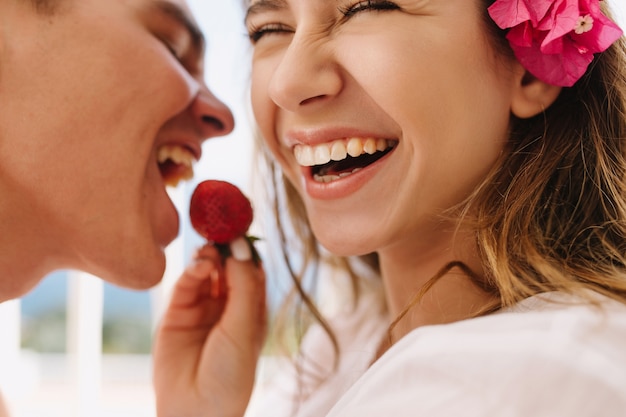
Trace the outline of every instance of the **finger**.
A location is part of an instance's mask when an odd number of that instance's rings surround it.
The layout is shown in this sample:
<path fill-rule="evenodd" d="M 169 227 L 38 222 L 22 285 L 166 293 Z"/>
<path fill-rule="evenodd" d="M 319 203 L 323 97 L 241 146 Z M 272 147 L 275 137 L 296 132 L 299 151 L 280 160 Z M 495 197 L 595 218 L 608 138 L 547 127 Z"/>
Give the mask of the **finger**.
<path fill-rule="evenodd" d="M 202 292 L 201 288 L 212 285 L 213 281 L 218 280 L 219 274 L 219 269 L 220 265 L 211 259 L 202 258 L 198 258 L 191 263 L 184 271 L 175 285 L 170 302 L 170 306 L 175 307 L 187 307 L 197 302 Z"/>
<path fill-rule="evenodd" d="M 226 260 L 226 282 L 228 289 L 228 300 L 223 319 L 223 324 L 232 336 L 245 343 L 260 343 L 265 330 L 265 309 L 266 305 L 265 275 L 262 267 L 256 265 L 252 259 L 251 251 L 244 237 L 231 242 L 232 257 Z"/>
<path fill-rule="evenodd" d="M 220 259 L 219 252 L 214 245 L 209 244 L 205 244 L 196 250 L 191 259 L 206 258 L 217 260 Z"/>
<path fill-rule="evenodd" d="M 163 317 L 162 326 L 172 329 L 186 329 L 201 326 L 211 325 L 219 319 L 225 303 L 225 297 L 220 295 L 220 288 L 224 288 L 225 284 L 219 282 L 223 279 L 222 265 L 218 257 L 208 252 L 200 256 L 211 255 L 215 258 L 198 257 L 186 268 L 174 287 L 168 307 Z"/>

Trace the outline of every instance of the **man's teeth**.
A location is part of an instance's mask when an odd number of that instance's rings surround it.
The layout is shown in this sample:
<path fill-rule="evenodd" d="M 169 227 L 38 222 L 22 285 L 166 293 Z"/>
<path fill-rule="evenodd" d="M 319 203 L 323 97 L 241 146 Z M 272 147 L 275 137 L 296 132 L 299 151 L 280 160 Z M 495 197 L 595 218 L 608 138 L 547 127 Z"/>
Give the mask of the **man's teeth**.
<path fill-rule="evenodd" d="M 383 151 L 394 146 L 394 142 L 390 140 L 379 138 L 380 139 L 370 138 L 358 138 L 354 138 L 342 139 L 327 143 L 311 146 L 298 144 L 294 148 L 294 154 L 298 163 L 303 166 L 311 166 L 327 164 L 331 161 L 340 161 L 345 159 L 349 156 L 353 157 L 357 157 L 364 154 L 373 154 L 378 151 Z"/>
<path fill-rule="evenodd" d="M 187 148 L 175 145 L 164 145 L 157 150 L 157 159 L 166 185 L 175 187 L 182 181 L 191 179 L 193 176 L 193 165 L 196 159 L 193 153 L 189 150 Z M 171 168 L 173 164 L 176 168 L 175 169 Z"/>
<path fill-rule="evenodd" d="M 195 156 L 186 148 L 180 146 L 172 145 L 165 145 L 159 148 L 157 157 L 160 164 L 170 160 L 176 164 L 186 166 L 190 168 L 192 167 L 195 160 Z"/>

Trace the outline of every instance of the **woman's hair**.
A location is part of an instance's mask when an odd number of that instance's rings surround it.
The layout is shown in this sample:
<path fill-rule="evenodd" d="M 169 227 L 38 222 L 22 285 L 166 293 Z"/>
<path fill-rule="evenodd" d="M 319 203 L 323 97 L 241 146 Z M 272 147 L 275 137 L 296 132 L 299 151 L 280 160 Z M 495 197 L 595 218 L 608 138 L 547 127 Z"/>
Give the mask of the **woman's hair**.
<path fill-rule="evenodd" d="M 597 55 L 584 76 L 572 88 L 564 88 L 555 102 L 541 114 L 529 119 L 511 118 L 509 142 L 506 149 L 490 174 L 465 203 L 463 211 L 475 215 L 477 240 L 486 273 L 485 283 L 499 293 L 501 306 L 508 306 L 535 294 L 550 291 L 561 291 L 584 295 L 587 288 L 626 303 L 626 46 L 623 37 L 606 51 Z M 497 49 L 505 53 L 504 33 L 486 16 Z"/>
<path fill-rule="evenodd" d="M 484 269 L 481 286 L 496 296 L 498 307 L 507 307 L 535 294 L 551 291 L 561 291 L 584 296 L 589 289 L 626 303 L 626 46 L 623 37 L 606 51 L 597 55 L 584 76 L 572 88 L 564 88 L 555 102 L 539 115 L 529 119 L 521 119 L 511 116 L 509 138 L 506 148 L 486 178 L 463 203 L 448 213 L 473 226 Z M 277 229 L 281 231 L 284 260 L 289 265 L 289 249 L 286 243 L 285 232 L 298 237 L 304 260 L 299 268 L 289 267 L 295 286 L 296 297 L 287 299 L 304 305 L 334 338 L 301 282 L 307 268 L 325 260 L 309 225 L 303 203 L 295 189 L 281 173 L 267 150 L 263 154 L 269 168 Z M 480 5 L 484 9 L 486 32 L 503 59 L 514 59 L 503 31 L 498 28 L 487 14 L 487 8 L 494 0 L 481 0 Z M 378 270 L 377 256 L 373 254 L 359 258 L 374 270 Z M 342 264 L 356 281 L 356 275 L 351 271 L 348 259 L 335 259 L 335 264 Z M 293 309 L 286 308 L 292 315 Z"/>

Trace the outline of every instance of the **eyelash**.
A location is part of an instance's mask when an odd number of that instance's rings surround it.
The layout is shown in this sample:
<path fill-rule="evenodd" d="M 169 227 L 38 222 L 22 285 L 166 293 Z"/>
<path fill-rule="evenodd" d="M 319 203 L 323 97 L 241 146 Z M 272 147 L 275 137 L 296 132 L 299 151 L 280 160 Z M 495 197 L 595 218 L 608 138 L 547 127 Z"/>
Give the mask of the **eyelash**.
<path fill-rule="evenodd" d="M 181 61 L 182 61 L 182 57 L 181 56 L 172 46 L 167 43 L 164 43 L 169 52 L 173 55 L 176 60 Z"/>
<path fill-rule="evenodd" d="M 156 35 L 157 38 L 170 53 L 176 60 L 182 63 L 183 59 L 183 55 L 179 53 L 174 46 L 173 46 L 171 41 L 169 41 L 167 36 Z"/>
<path fill-rule="evenodd" d="M 263 36 L 271 34 L 284 33 L 292 31 L 288 27 L 278 23 L 274 23 L 258 27 L 251 27 L 248 32 L 248 36 L 252 44 L 257 43 Z"/>
<path fill-rule="evenodd" d="M 398 10 L 399 6 L 392 2 L 387 0 L 363 0 L 346 7 L 340 7 L 339 10 L 345 18 L 349 18 L 355 15 L 360 12 L 375 11 L 394 10 Z"/>

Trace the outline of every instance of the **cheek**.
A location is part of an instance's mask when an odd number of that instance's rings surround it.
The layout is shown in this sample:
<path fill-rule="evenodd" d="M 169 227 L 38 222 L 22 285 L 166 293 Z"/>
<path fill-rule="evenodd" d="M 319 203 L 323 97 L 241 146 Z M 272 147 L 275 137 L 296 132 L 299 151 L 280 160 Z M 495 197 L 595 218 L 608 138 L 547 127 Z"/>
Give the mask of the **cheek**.
<path fill-rule="evenodd" d="M 89 137 L 89 142 L 81 146 L 84 153 L 91 152 L 91 158 L 101 161 L 101 171 L 106 172 L 112 181 L 121 183 L 131 187 L 139 187 L 143 181 L 146 164 L 152 164 L 151 154 L 160 130 L 174 117 L 186 108 L 194 94 L 195 81 L 164 52 L 137 41 L 135 45 L 136 52 L 131 55 L 128 50 L 110 51 L 109 59 L 102 63 L 101 71 L 93 77 L 95 83 L 83 97 L 81 119 L 74 125 L 85 129 L 84 134 L 74 135 L 73 140 Z"/>
<path fill-rule="evenodd" d="M 260 130 L 264 144 L 269 148 L 276 158 L 281 159 L 279 154 L 281 149 L 279 141 L 275 133 L 275 128 L 277 121 L 278 113 L 276 104 L 272 101 L 268 94 L 268 88 L 273 68 L 268 65 L 255 65 L 252 72 L 251 87 L 251 101 L 253 113 L 257 125 Z"/>
<path fill-rule="evenodd" d="M 418 43 L 412 38 L 380 41 L 373 37 L 366 40 L 367 49 L 341 47 L 345 53 L 342 57 L 343 65 L 355 81 L 381 110 L 400 128 L 403 162 L 413 187 L 423 190 L 423 195 L 438 196 L 438 205 L 447 207 L 465 197 L 489 170 L 503 148 L 510 115 L 510 77 L 487 57 L 446 46 L 442 41 L 421 39 Z M 477 40 L 469 41 L 479 50 Z"/>
<path fill-rule="evenodd" d="M 255 64 L 252 69 L 251 86 L 251 103 L 254 117 L 257 124 L 265 137 L 273 124 L 272 115 L 274 112 L 270 109 L 275 106 L 268 94 L 268 86 L 271 78 L 267 75 L 268 71 L 267 64 L 266 66 Z"/>
<path fill-rule="evenodd" d="M 358 43 L 348 38 L 345 43 L 338 45 L 338 50 L 342 51 L 341 62 L 355 82 L 389 118 L 397 124 L 405 135 L 419 135 L 424 140 L 462 140 L 466 143 L 484 139 L 488 146 L 500 147 L 498 143 L 504 135 L 509 118 L 510 100 L 510 76 L 494 62 L 481 38 L 476 36 L 467 36 L 464 43 L 457 35 L 451 39 L 396 35 L 383 38 L 376 36 L 367 37 Z M 366 44 L 367 48 L 355 48 L 354 44 Z M 475 51 L 486 51 L 481 55 Z"/>
<path fill-rule="evenodd" d="M 301 185 L 300 181 L 301 177 L 299 167 L 295 162 L 294 158 L 290 150 L 281 145 L 280 139 L 276 135 L 276 130 L 275 126 L 280 123 L 281 112 L 278 111 L 278 107 L 271 99 L 268 94 L 268 88 L 274 67 L 255 65 L 252 72 L 251 87 L 251 102 L 254 116 L 262 137 L 263 145 L 268 148 L 271 152 L 275 161 L 280 165 L 283 172 L 295 188 L 301 191 Z"/>
<path fill-rule="evenodd" d="M 160 128 L 165 122 L 183 111 L 188 105 L 198 90 L 198 83 L 166 52 L 154 48 L 146 47 L 145 43 L 138 42 L 132 49 L 139 51 L 132 54 L 129 50 L 119 51 L 111 59 L 109 70 L 115 75 L 107 77 L 103 74 L 103 81 L 102 90 L 108 90 L 108 116 L 131 125 L 140 124 L 139 128 L 156 125 Z"/>

